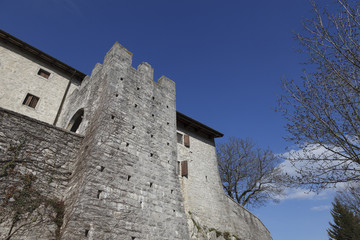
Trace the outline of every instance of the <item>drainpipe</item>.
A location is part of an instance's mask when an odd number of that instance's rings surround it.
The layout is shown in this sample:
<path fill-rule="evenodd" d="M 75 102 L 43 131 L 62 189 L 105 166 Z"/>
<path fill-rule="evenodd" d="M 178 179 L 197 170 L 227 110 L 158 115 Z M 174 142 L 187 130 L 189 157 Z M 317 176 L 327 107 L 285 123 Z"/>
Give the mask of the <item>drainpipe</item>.
<path fill-rule="evenodd" d="M 55 127 L 57 123 L 61 112 L 67 95 L 73 78 L 77 71 L 75 70 L 73 74 L 72 74 L 68 83 L 65 91 L 59 108 L 53 124 Z"/>

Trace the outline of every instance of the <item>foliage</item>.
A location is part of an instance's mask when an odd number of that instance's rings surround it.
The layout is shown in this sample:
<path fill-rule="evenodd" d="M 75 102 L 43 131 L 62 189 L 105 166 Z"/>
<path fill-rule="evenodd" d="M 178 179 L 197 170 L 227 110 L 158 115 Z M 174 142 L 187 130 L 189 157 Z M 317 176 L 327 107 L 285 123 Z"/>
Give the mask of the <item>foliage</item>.
<path fill-rule="evenodd" d="M 331 210 L 331 214 L 333 218 L 334 223 L 330 223 L 330 227 L 327 231 L 329 236 L 331 240 L 360 240 L 360 216 L 355 214 L 351 211 L 336 198 L 333 204 L 333 209 Z"/>
<path fill-rule="evenodd" d="M 20 150 L 26 141 L 22 140 L 21 141 L 19 144 L 13 145 L 10 144 L 10 146 L 8 150 L 9 151 L 13 153 L 13 156 L 11 160 L 5 164 L 4 165 L 1 170 L 0 174 L 0 178 L 3 177 L 7 176 L 16 165 L 16 162 L 18 159 L 19 154 Z"/>
<path fill-rule="evenodd" d="M 57 228 L 55 234 L 57 239 L 60 239 L 60 230 L 63 223 L 63 221 L 65 210 L 64 202 L 62 201 L 58 201 L 51 199 L 50 199 L 45 202 L 48 204 L 53 208 L 56 214 L 55 218 L 53 220 L 57 226 Z"/>
<path fill-rule="evenodd" d="M 289 155 L 288 159 L 297 167 L 299 176 L 295 181 L 313 188 L 320 188 L 329 187 L 340 182 L 360 181 L 360 63 L 360 14 L 358 9 L 359 3 L 355 1 L 336 0 L 335 5 L 328 8 L 320 7 L 314 2 L 312 2 L 314 18 L 303 20 L 304 31 L 295 35 L 296 40 L 300 43 L 300 50 L 308 56 L 307 64 L 310 73 L 305 73 L 302 79 L 302 85 L 283 79 L 282 82 L 285 92 L 283 96 L 279 97 L 279 106 L 277 110 L 283 113 L 288 122 L 286 128 L 289 134 L 286 139 L 300 145 L 304 149 L 301 153 Z"/>
<path fill-rule="evenodd" d="M 199 239 L 200 236 L 208 238 L 207 233 L 208 232 L 212 232 L 214 231 L 216 235 L 216 238 L 222 237 L 226 240 L 236 239 L 237 240 L 243 240 L 238 237 L 228 232 L 222 232 L 214 228 L 209 228 L 206 226 L 201 226 L 194 218 L 194 217 L 190 211 L 188 211 L 188 213 L 193 223 L 197 230 L 197 234 L 196 234 Z M 193 235 L 194 237 L 194 232 Z"/>
<path fill-rule="evenodd" d="M 278 159 L 270 149 L 263 150 L 259 148 L 249 139 L 242 139 L 232 137 L 234 138 L 229 138 L 228 142 L 217 145 L 217 153 L 219 170 L 224 189 L 227 195 L 243 206 L 250 206 L 255 207 L 263 205 L 269 199 L 275 200 L 277 196 L 281 194 L 283 190 L 281 184 L 281 174 L 280 169 L 276 167 L 278 163 Z"/>
<path fill-rule="evenodd" d="M 4 188 L 2 189 L 0 194 L 4 195 L 0 202 L 0 222 L 7 221 L 10 216 L 11 225 L 5 239 L 9 240 L 17 235 L 21 235 L 25 229 L 25 231 L 40 225 L 48 225 L 52 222 L 56 224 L 57 228 L 55 233 L 56 239 L 60 239 L 60 227 L 62 226 L 64 213 L 64 203 L 53 199 L 50 199 L 42 194 L 37 187 L 35 183 L 37 179 L 30 171 L 26 171 L 25 169 L 31 169 L 33 162 L 28 159 L 29 154 L 24 150 L 26 141 L 23 139 L 16 144 L 11 144 L 7 150 L 7 156 L 0 163 L 2 166 L 1 168 L 0 179 Z M 51 209 L 47 207 L 51 205 Z M 53 216 L 55 212 L 56 216 Z"/>
<path fill-rule="evenodd" d="M 348 184 L 346 188 L 340 191 L 339 192 L 337 195 L 337 199 L 344 205 L 352 212 L 358 216 L 360 216 L 360 183 L 355 183 L 351 184 Z"/>

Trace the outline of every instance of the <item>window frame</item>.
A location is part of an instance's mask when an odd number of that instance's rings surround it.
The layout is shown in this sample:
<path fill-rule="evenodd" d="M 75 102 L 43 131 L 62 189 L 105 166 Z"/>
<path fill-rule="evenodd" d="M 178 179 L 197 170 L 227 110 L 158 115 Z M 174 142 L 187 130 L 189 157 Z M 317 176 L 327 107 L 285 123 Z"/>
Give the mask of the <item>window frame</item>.
<path fill-rule="evenodd" d="M 37 76 L 38 76 L 45 79 L 50 79 L 51 75 L 51 72 L 47 70 L 46 70 L 43 68 L 39 67 L 38 71 L 37 72 Z"/>

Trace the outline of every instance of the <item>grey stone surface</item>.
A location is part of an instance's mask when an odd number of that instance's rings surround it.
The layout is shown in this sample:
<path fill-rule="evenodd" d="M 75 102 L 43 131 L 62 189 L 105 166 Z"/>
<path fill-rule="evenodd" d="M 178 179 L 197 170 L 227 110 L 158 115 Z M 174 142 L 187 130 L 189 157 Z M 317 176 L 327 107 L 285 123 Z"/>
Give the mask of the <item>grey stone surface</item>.
<path fill-rule="evenodd" d="M 0 106 L 7 109 L 20 113 L 45 122 L 52 124 L 54 121 L 69 81 L 72 77 L 58 70 L 57 70 L 49 64 L 40 61 L 34 57 L 9 45 L 4 43 L 0 39 L 0 71 L 1 75 L 0 80 Z M 29 93 L 41 98 L 35 108 L 32 108 L 22 104 L 28 92 Z M 40 68 L 50 72 L 50 77 L 47 79 L 39 75 L 38 72 Z M 80 83 L 73 79 L 69 89 L 69 94 L 77 88 Z"/>
<path fill-rule="evenodd" d="M 192 237 L 204 239 L 214 239 L 210 232 L 205 229 L 215 229 L 219 232 L 224 233 L 228 233 L 243 240 L 267 240 L 272 239 L 270 233 L 260 220 L 250 212 L 226 196 L 223 190 L 218 170 L 215 146 L 214 140 L 203 134 L 190 126 L 186 126 L 178 122 L 177 131 L 183 135 L 187 134 L 190 138 L 190 147 L 186 147 L 183 143 L 178 143 L 178 161 L 188 161 L 188 175 L 180 178 L 181 185 L 183 193 L 186 213 L 194 220 L 194 218 L 203 231 L 193 231 L 197 229 L 189 225 L 190 233 Z"/>
<path fill-rule="evenodd" d="M 4 109 L 0 109 L 0 227 L 0 239 L 7 239 L 9 232 L 15 233 L 10 239 L 55 239 L 57 227 L 55 222 L 56 214 L 50 202 L 61 202 L 65 196 L 65 191 L 73 170 L 74 159 L 83 138 L 79 135 L 73 134 L 47 124 Z M 11 227 L 16 216 L 16 210 L 23 213 L 10 231 Z M 25 191 L 28 178 L 31 179 L 31 187 L 28 192 Z"/>
<path fill-rule="evenodd" d="M 71 101 L 64 112 L 65 118 L 70 119 L 72 114 L 82 106 L 85 110 L 82 132 L 85 136 L 83 145 L 76 159 L 77 163 L 74 176 L 71 181 L 68 196 L 65 202 L 66 208 L 64 225 L 62 231 L 63 239 L 187 239 L 189 235 L 187 225 L 180 188 L 176 171 L 176 137 L 175 82 L 163 77 L 157 82 L 152 81 L 153 70 L 149 64 L 145 63 L 139 65 L 138 70 L 131 67 L 132 54 L 120 45 L 116 43 L 106 56 L 103 64 L 97 66 L 92 75 L 81 88 L 70 96 Z"/>

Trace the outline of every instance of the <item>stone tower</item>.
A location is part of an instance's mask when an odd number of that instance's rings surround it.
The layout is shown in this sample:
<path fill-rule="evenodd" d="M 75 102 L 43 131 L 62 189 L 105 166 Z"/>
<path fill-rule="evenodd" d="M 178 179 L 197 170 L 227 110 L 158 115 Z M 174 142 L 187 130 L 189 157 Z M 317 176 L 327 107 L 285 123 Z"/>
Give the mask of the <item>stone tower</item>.
<path fill-rule="evenodd" d="M 63 239 L 181 239 L 188 239 L 189 235 L 177 173 L 176 112 L 175 83 L 165 77 L 161 77 L 157 82 L 153 82 L 153 69 L 148 63 L 141 63 L 136 70 L 131 66 L 132 60 L 132 54 L 117 42 L 107 54 L 102 65 L 97 64 L 93 71 L 91 76 L 85 79 L 79 90 L 75 90 L 65 103 L 61 122 L 63 128 L 79 110 L 83 113 L 82 123 L 79 129 L 79 133 L 85 136 L 76 158 L 76 165 L 71 177 L 68 190 L 65 199 L 65 213 L 64 222 L 61 230 Z"/>
<path fill-rule="evenodd" d="M 221 240 L 225 239 L 260 240 L 272 240 L 270 233 L 257 217 L 224 194 L 217 166 L 215 139 L 223 134 L 183 114 L 176 111 L 175 83 L 163 76 L 157 82 L 153 82 L 153 68 L 147 63 L 142 63 L 136 69 L 132 67 L 132 54 L 117 42 L 106 55 L 103 64 L 96 64 L 90 77 L 0 29 L 0 90 L 0 238 L 25 240 L 72 239 L 170 240 L 175 239 Z"/>

